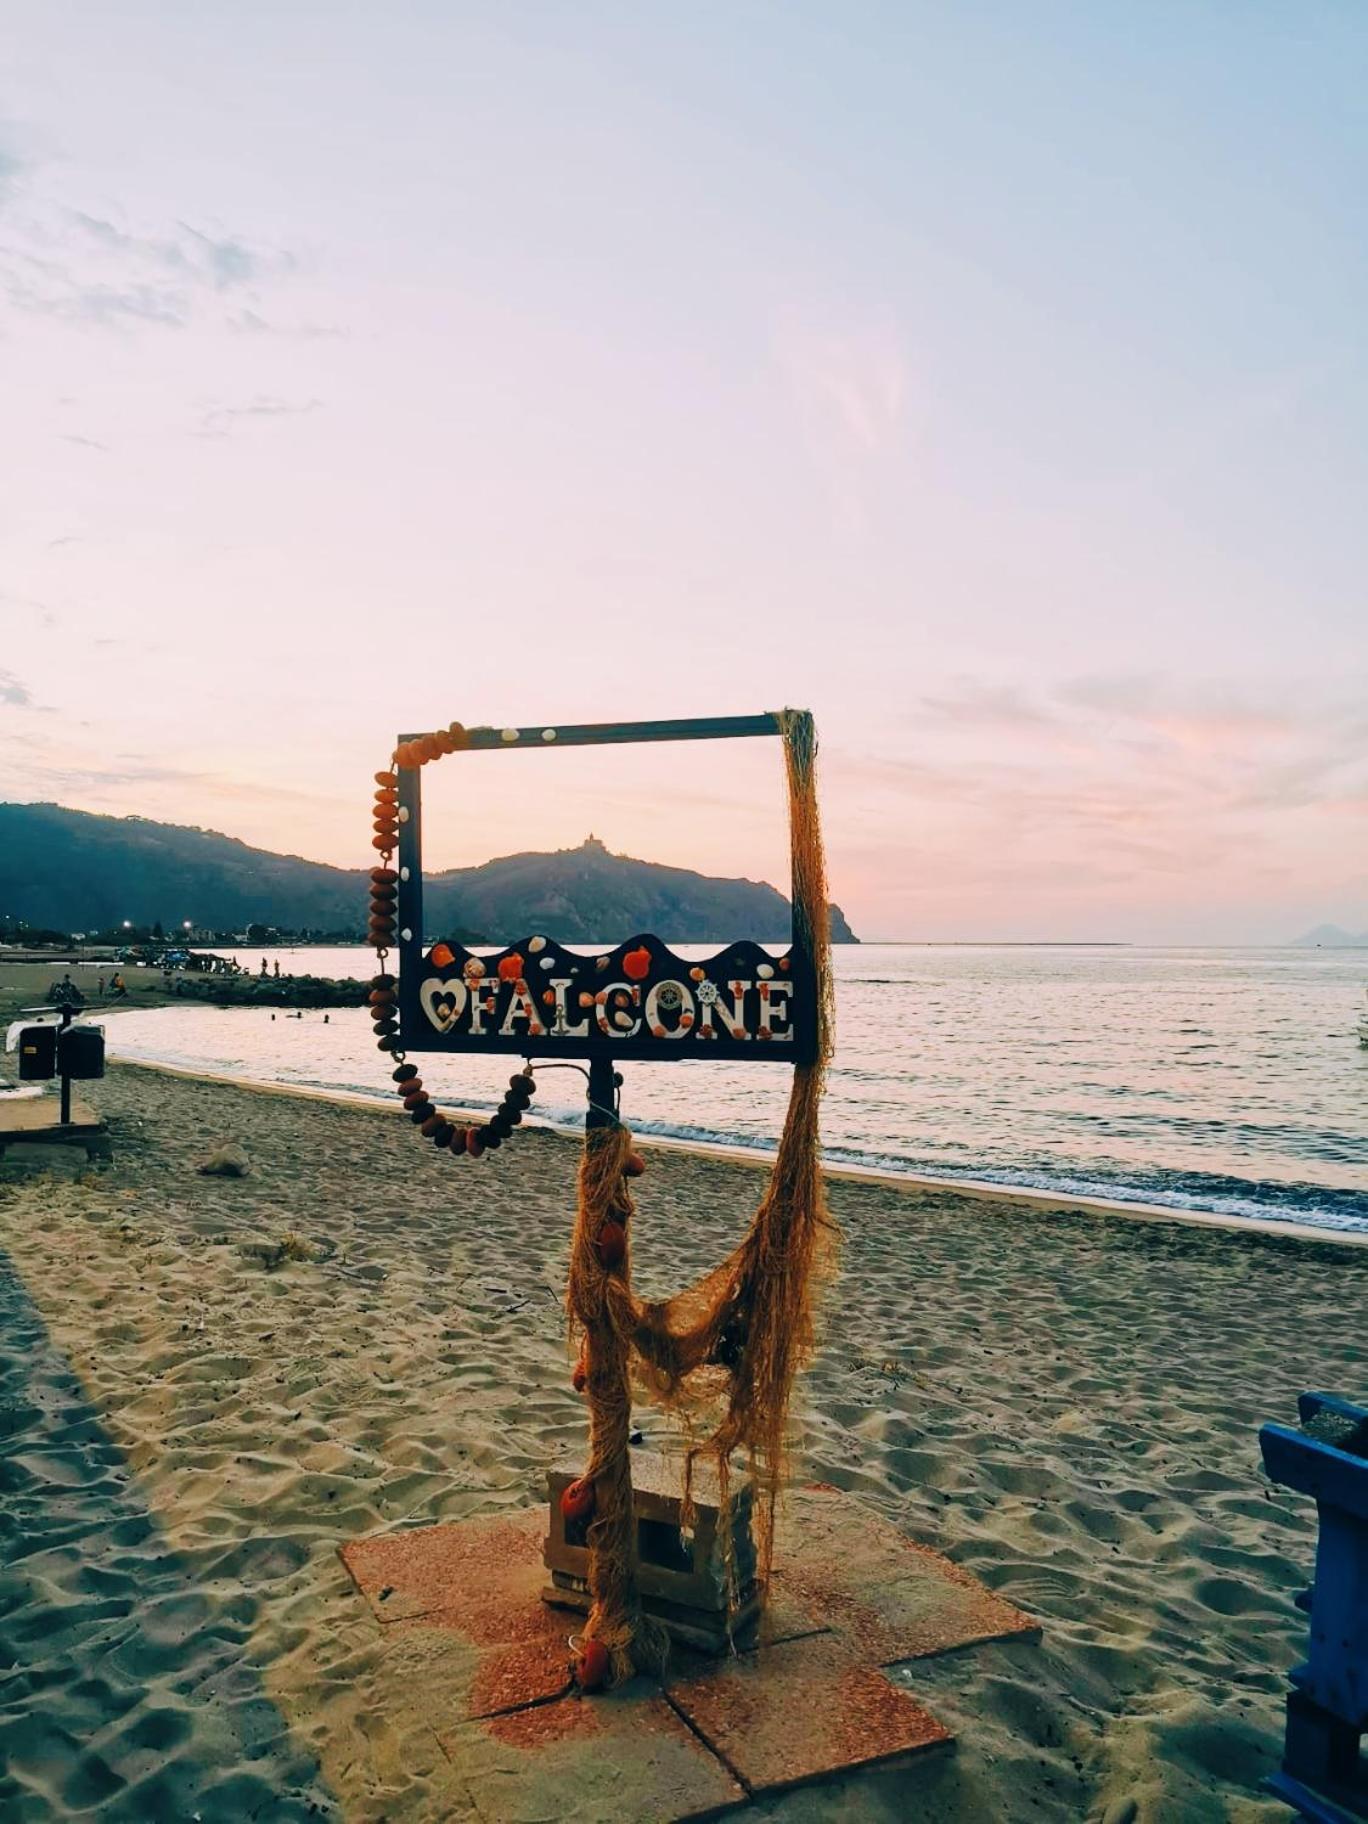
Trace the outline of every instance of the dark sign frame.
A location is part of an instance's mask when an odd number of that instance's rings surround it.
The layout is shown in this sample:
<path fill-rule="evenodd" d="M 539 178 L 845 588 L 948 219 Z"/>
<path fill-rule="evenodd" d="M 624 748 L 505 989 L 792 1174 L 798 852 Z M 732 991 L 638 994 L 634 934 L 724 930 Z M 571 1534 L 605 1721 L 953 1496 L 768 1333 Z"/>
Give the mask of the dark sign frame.
<path fill-rule="evenodd" d="M 818 1042 L 816 970 L 808 937 L 793 921 L 788 950 L 777 956 L 751 940 L 735 941 L 699 963 L 679 958 L 661 938 L 645 932 L 589 956 L 571 951 L 548 934 L 534 932 L 483 957 L 448 938 L 451 962 L 434 966 L 424 946 L 420 767 L 399 768 L 398 890 L 399 1050 L 512 1054 L 525 1057 L 677 1061 L 681 1056 L 802 1064 L 816 1061 Z M 542 751 L 569 746 L 770 736 L 783 733 L 777 713 L 754 716 L 468 730 L 462 751 Z"/>

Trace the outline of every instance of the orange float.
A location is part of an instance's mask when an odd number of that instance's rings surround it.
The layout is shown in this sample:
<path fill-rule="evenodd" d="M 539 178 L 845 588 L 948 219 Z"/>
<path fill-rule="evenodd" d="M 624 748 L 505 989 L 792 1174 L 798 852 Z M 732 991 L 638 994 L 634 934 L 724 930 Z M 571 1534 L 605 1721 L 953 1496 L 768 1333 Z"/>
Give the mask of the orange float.
<path fill-rule="evenodd" d="M 589 1478 L 581 1478 L 567 1485 L 560 1498 L 560 1507 L 563 1518 L 571 1524 L 578 1524 L 588 1520 L 594 1511 L 595 1499 L 593 1483 Z"/>

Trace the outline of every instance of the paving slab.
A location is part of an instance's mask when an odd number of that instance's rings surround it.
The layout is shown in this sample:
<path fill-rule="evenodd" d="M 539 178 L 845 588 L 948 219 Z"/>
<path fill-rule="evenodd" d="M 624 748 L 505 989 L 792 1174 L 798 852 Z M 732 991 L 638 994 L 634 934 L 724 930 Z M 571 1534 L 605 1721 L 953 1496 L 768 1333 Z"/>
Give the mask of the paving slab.
<path fill-rule="evenodd" d="M 546 1824 L 547 1819 L 579 1824 L 666 1824 L 716 1817 L 747 1801 L 745 1789 L 656 1689 L 639 1679 L 621 1691 L 589 1698 L 571 1697 L 475 1723 L 437 1728 L 438 1741 L 463 1781 L 475 1815 L 486 1824 Z"/>
<path fill-rule="evenodd" d="M 376 1535 L 345 1544 L 340 1557 L 378 1621 L 386 1624 L 460 1607 L 463 1629 L 485 1646 L 517 1638 L 522 1614 L 541 1610 L 540 1594 L 544 1578 L 541 1552 L 548 1519 L 542 1507 L 527 1507 L 505 1514 Z"/>
<path fill-rule="evenodd" d="M 909 1694 L 893 1686 L 878 1668 L 856 1660 L 844 1642 L 830 1636 L 816 1636 L 721 1661 L 693 1676 L 669 1682 L 666 1692 L 672 1704 L 754 1796 L 949 1746 L 953 1736 Z"/>
<path fill-rule="evenodd" d="M 782 1505 L 776 1533 L 773 1586 L 776 1598 L 787 1598 L 848 1641 L 861 1659 L 881 1665 L 938 1654 L 985 1641 L 1039 1637 L 1039 1622 L 992 1593 L 972 1575 L 935 1550 L 907 1538 L 897 1528 L 842 1491 L 814 1486 L 793 1491 Z"/>
<path fill-rule="evenodd" d="M 527 1509 L 508 1515 L 429 1527 L 352 1542 L 341 1549 L 342 1559 L 377 1620 L 386 1628 L 386 1663 L 406 1684 L 437 1693 L 443 1719 L 473 1719 L 549 1699 L 566 1691 L 571 1684 L 569 1637 L 577 1623 L 564 1612 L 551 1609 L 539 1599 L 544 1577 L 541 1554 L 546 1518 L 541 1509 Z"/>

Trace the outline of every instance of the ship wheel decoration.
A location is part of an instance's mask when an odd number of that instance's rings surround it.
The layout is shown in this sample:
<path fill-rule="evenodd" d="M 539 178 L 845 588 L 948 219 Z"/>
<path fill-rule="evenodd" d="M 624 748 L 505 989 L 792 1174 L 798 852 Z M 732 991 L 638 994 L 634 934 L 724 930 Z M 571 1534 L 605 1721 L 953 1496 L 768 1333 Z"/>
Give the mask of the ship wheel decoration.
<path fill-rule="evenodd" d="M 732 1460 L 742 1454 L 757 1493 L 759 1587 L 768 1581 L 775 1503 L 784 1473 L 786 1425 L 794 1377 L 812 1351 L 816 1290 L 832 1262 L 836 1240 L 819 1169 L 818 1112 L 831 1040 L 829 916 L 815 782 L 816 736 L 810 713 L 788 709 L 758 716 L 548 728 L 447 728 L 401 738 L 375 781 L 369 936 L 378 958 L 368 1000 L 378 1047 L 389 1055 L 404 1114 L 433 1148 L 468 1161 L 494 1154 L 513 1139 L 534 1097 L 537 1064 L 581 1060 L 588 1076 L 588 1105 L 566 1300 L 572 1343 L 578 1346 L 573 1379 L 589 1409 L 589 1460 L 562 1496 L 562 1512 L 586 1534 L 591 1612 L 577 1643 L 576 1673 L 585 1690 L 611 1684 L 664 1662 L 664 1631 L 643 1609 L 637 1578 L 629 1441 L 633 1383 L 682 1417 L 688 1430 L 685 1500 L 696 1459 L 713 1462 L 725 1506 Z M 654 934 L 638 934 L 594 956 L 573 952 L 544 932 L 530 933 L 500 951 L 478 955 L 453 938 L 423 943 L 420 772 L 441 757 L 465 752 L 778 735 L 784 756 L 791 846 L 793 920 L 790 947 L 780 955 L 744 939 L 700 963 L 683 959 Z M 739 1245 L 695 1284 L 664 1303 L 640 1300 L 631 1284 L 632 1180 L 646 1168 L 620 1115 L 621 1062 L 686 1056 L 789 1062 L 794 1069 L 788 1108 L 768 1185 Z M 476 1123 L 441 1110 L 408 1053 L 485 1052 L 523 1058 L 494 1114 Z"/>

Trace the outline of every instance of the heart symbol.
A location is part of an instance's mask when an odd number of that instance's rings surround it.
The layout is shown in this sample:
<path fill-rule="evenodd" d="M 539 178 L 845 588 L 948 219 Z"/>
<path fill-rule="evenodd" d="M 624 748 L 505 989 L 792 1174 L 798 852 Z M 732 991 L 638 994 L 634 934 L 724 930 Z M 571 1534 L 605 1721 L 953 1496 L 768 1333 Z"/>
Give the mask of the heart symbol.
<path fill-rule="evenodd" d="M 445 1032 L 455 1023 L 464 1009 L 467 998 L 467 990 L 464 983 L 458 978 L 448 982 L 434 976 L 423 981 L 419 993 L 420 1005 L 429 1022 L 440 1032 Z"/>

